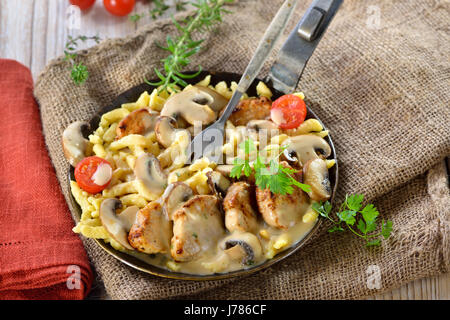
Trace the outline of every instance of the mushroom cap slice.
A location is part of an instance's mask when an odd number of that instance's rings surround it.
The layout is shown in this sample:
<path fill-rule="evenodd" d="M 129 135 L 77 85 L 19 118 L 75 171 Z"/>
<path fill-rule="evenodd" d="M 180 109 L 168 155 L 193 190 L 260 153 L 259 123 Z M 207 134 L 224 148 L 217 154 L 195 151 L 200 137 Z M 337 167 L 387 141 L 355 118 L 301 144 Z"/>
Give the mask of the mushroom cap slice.
<path fill-rule="evenodd" d="M 259 240 L 254 234 L 247 232 L 235 232 L 225 238 L 221 244 L 222 249 L 233 259 L 238 260 L 241 264 L 246 265 L 250 265 L 257 261 L 261 259 L 262 255 L 262 249 L 261 244 Z"/>
<path fill-rule="evenodd" d="M 315 159 L 309 161 L 304 165 L 303 169 L 304 183 L 311 186 L 311 191 L 307 193 L 311 199 L 317 201 L 324 201 L 330 198 L 331 194 L 331 186 L 329 178 L 328 169 L 326 163 L 323 159 Z"/>
<path fill-rule="evenodd" d="M 90 146 L 90 142 L 83 136 L 83 130 L 89 128 L 89 124 L 87 122 L 77 121 L 69 125 L 64 131 L 62 137 L 62 143 L 64 154 L 66 158 L 74 168 L 80 161 L 84 159 L 88 150 Z"/>
<path fill-rule="evenodd" d="M 123 119 L 119 123 L 116 130 L 116 140 L 128 135 L 133 134 L 137 134 L 144 135 L 150 131 L 154 130 L 156 121 L 158 116 L 156 112 L 143 108 L 134 111 L 130 113 Z"/>
<path fill-rule="evenodd" d="M 175 138 L 175 134 L 177 127 L 177 122 L 174 118 L 166 116 L 159 116 L 156 122 L 155 127 L 155 132 L 157 141 L 163 146 L 167 148 L 172 144 Z"/>
<path fill-rule="evenodd" d="M 118 214 L 119 219 L 122 223 L 124 227 L 127 232 L 130 231 L 130 230 L 136 219 L 137 213 L 140 210 L 138 206 L 130 206 Z"/>
<path fill-rule="evenodd" d="M 195 85 L 194 87 L 198 89 L 206 94 L 211 96 L 212 98 L 212 102 L 208 103 L 209 107 L 217 113 L 221 111 L 228 103 L 228 99 L 227 99 L 219 93 L 216 91 L 208 87 Z"/>
<path fill-rule="evenodd" d="M 158 253 L 166 253 L 169 249 L 170 238 L 172 237 L 172 230 L 170 222 L 163 213 L 161 203 L 154 201 L 148 204 L 137 213 L 136 220 L 131 229 L 128 235 L 128 238 L 130 245 L 139 251 L 149 254 Z"/>
<path fill-rule="evenodd" d="M 328 143 L 322 138 L 318 136 L 311 134 L 305 134 L 307 135 L 302 135 L 291 137 L 284 142 L 282 146 L 286 146 L 286 150 L 284 152 L 287 159 L 297 159 L 302 167 L 308 160 L 320 159 L 316 151 L 318 151 L 326 158 L 331 155 L 331 149 Z"/>
<path fill-rule="evenodd" d="M 231 183 L 223 174 L 217 171 L 210 171 L 206 173 L 206 175 L 208 179 L 207 181 L 210 188 L 218 197 L 219 199 L 223 199 L 225 196 L 229 187 L 230 187 Z"/>
<path fill-rule="evenodd" d="M 159 160 L 152 155 L 147 153 L 142 153 L 137 159 L 135 163 L 134 173 L 137 179 L 142 182 L 145 188 L 153 194 L 157 195 L 161 195 L 164 191 L 167 186 L 167 180 L 168 176 L 162 169 Z"/>
<path fill-rule="evenodd" d="M 259 131 L 260 130 L 266 130 L 270 132 L 271 130 L 275 130 L 279 131 L 279 129 L 277 125 L 273 122 L 269 120 L 251 120 L 246 124 L 247 129 Z"/>
<path fill-rule="evenodd" d="M 102 201 L 99 212 L 99 216 L 103 226 L 111 236 L 111 237 L 124 247 L 130 250 L 133 250 L 133 248 L 129 243 L 127 239 L 128 235 L 126 228 L 126 224 L 116 215 L 116 209 L 121 208 L 121 202 L 117 199 L 109 198 Z"/>
<path fill-rule="evenodd" d="M 194 196 L 193 190 L 186 184 L 182 182 L 176 182 L 169 185 L 164 193 L 162 197 L 163 207 L 164 212 L 170 220 L 172 220 L 172 216 L 175 211 L 179 209 L 182 205 Z"/>
<path fill-rule="evenodd" d="M 176 119 L 180 116 L 192 125 L 199 121 L 203 125 L 209 124 L 215 121 L 217 117 L 217 113 L 209 106 L 214 103 L 214 98 L 209 94 L 205 93 L 204 88 L 200 89 L 197 87 L 193 86 L 189 88 L 173 95 L 166 101 L 160 115 L 172 117 Z"/>

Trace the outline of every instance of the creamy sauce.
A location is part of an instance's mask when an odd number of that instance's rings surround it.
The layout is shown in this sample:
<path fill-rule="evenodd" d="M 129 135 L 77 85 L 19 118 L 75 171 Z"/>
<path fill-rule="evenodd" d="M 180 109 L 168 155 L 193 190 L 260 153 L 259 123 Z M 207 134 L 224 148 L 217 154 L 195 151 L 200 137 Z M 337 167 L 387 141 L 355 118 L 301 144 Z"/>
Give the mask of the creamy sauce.
<path fill-rule="evenodd" d="M 278 125 L 286 123 L 286 121 L 284 118 L 283 112 L 279 109 L 272 109 L 271 112 L 271 118 L 274 123 Z"/>
<path fill-rule="evenodd" d="M 260 210 L 255 209 L 256 217 L 249 223 L 236 218 L 234 224 L 226 225 L 224 214 L 215 206 L 217 202 L 215 196 L 206 195 L 216 200 L 208 202 L 192 201 L 191 207 L 185 206 L 191 197 L 200 197 L 190 193 L 187 198 L 182 197 L 182 208 L 173 213 L 164 212 L 167 189 L 168 172 L 173 172 L 168 165 L 162 164 L 159 159 L 149 153 L 143 153 L 137 156 L 134 167 L 130 169 L 127 163 L 115 162 L 116 166 L 133 172 L 126 175 L 126 181 L 135 181 L 143 185 L 150 199 L 160 198 L 148 203 L 144 210 L 150 205 L 157 205 L 158 210 L 148 211 L 148 219 L 138 221 L 143 215 L 137 206 L 131 206 L 117 214 L 111 201 L 109 211 L 99 212 L 102 223 L 113 238 L 126 248 L 125 252 L 145 262 L 167 270 L 188 274 L 205 275 L 225 273 L 254 267 L 274 258 L 277 254 L 293 247 L 309 233 L 317 222 L 317 218 L 304 223 L 302 217 L 311 210 L 311 199 L 300 191 L 305 198 L 300 200 L 293 195 L 290 200 L 275 204 L 278 212 L 274 213 L 269 210 L 267 214 L 262 214 L 269 205 L 265 203 L 266 197 L 257 203 Z M 217 111 L 223 107 L 224 102 L 218 102 L 217 110 L 201 104 L 200 100 L 208 102 L 217 100 L 208 93 L 195 87 L 172 96 L 166 102 L 160 114 L 164 116 L 180 116 L 188 123 L 193 124 L 195 119 L 205 125 L 214 121 L 217 117 Z M 310 134 L 289 137 L 283 144 L 289 144 L 288 153 L 297 159 L 302 166 L 309 160 L 320 159 L 315 150 L 320 149 L 325 159 L 332 153 L 328 143 L 318 136 Z M 83 158 L 88 141 L 81 136 L 80 123 L 74 123 L 65 130 L 63 137 L 65 148 L 76 158 Z M 257 134 L 258 130 L 275 128 L 286 121 L 281 110 L 272 108 L 271 115 L 272 122 L 265 120 L 255 120 L 253 129 L 244 126 L 235 128 L 237 134 L 240 130 L 252 134 Z M 149 239 L 148 249 L 132 241 L 133 229 L 145 223 L 148 232 L 155 237 Z M 98 185 L 104 185 L 110 180 L 113 174 L 111 166 L 101 163 L 92 177 L 93 182 Z M 173 134 L 178 142 L 180 150 L 185 150 L 190 140 L 178 138 L 188 135 L 186 129 L 176 129 Z M 172 166 L 185 165 L 186 155 L 183 151 L 172 156 Z M 143 118 L 143 126 L 154 129 L 151 116 Z M 236 134 L 237 140 L 242 141 L 243 136 Z M 161 152 L 174 152 L 172 147 Z M 239 216 L 241 208 L 233 213 Z M 225 154 L 227 162 L 232 157 Z M 160 252 L 153 254 L 147 254 L 142 252 Z M 137 231 L 135 239 L 140 239 Z M 184 216 L 179 213 L 185 209 Z M 237 229 L 236 224 L 243 227 Z M 171 135 L 169 140 L 175 139 Z M 130 244 L 142 251 L 133 248 Z"/>
<path fill-rule="evenodd" d="M 273 254 L 273 244 L 280 239 L 287 239 L 287 244 L 283 247 L 275 251 L 275 255 L 293 246 L 300 241 L 309 233 L 318 220 L 304 223 L 301 218 L 306 211 L 302 212 L 298 212 L 299 217 L 299 221 L 287 230 L 279 229 L 269 226 L 264 222 L 260 215 L 258 217 L 258 227 L 254 234 L 258 239 L 262 248 L 262 254 L 249 265 L 244 265 L 238 261 L 231 260 L 221 247 L 224 239 L 231 235 L 228 231 L 207 247 L 202 249 L 206 249 L 194 260 L 187 262 L 175 262 L 170 254 L 145 255 L 136 251 L 128 253 L 143 261 L 167 270 L 190 274 L 201 275 L 208 275 L 216 273 L 226 273 L 243 269 L 247 269 L 259 265 L 272 258 L 271 253 Z M 266 239 L 260 235 L 260 230 L 267 230 L 269 237 Z M 168 265 L 174 266 L 171 269 Z"/>
<path fill-rule="evenodd" d="M 112 176 L 112 169 L 110 165 L 106 163 L 100 163 L 97 168 L 95 172 L 92 176 L 92 180 L 96 185 L 101 186 L 105 185 L 107 182 L 111 180 Z"/>
<path fill-rule="evenodd" d="M 76 166 L 85 156 L 85 154 L 89 141 L 83 137 L 81 130 L 82 126 L 87 124 L 81 121 L 76 121 L 68 126 L 63 133 L 63 146 L 64 152 L 71 165 Z"/>

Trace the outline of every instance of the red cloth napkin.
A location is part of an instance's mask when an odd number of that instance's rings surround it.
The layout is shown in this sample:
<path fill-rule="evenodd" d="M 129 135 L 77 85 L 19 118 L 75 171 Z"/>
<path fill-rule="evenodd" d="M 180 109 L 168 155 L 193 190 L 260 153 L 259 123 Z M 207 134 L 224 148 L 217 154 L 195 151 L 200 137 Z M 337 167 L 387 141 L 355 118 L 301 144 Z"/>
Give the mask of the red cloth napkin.
<path fill-rule="evenodd" d="M 0 134 L 0 299 L 83 299 L 89 291 L 92 283 L 93 276 L 84 247 L 78 236 L 72 232 L 73 222 L 61 191 L 44 142 L 38 106 L 33 97 L 33 82 L 29 69 L 15 61 L 0 59 L 0 113 L 1 117 Z"/>

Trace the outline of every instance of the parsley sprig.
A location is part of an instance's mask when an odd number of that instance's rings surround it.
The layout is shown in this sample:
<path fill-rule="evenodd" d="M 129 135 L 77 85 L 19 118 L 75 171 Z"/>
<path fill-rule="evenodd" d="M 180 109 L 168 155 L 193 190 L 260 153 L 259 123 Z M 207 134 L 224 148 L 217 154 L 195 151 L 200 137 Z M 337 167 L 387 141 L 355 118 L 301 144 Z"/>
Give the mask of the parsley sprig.
<path fill-rule="evenodd" d="M 313 210 L 333 223 L 333 226 L 328 230 L 330 233 L 335 232 L 341 232 L 345 231 L 343 225 L 347 227 L 352 233 L 366 241 L 366 247 L 376 246 L 380 246 L 381 242 L 381 235 L 384 239 L 388 239 L 392 231 L 393 225 L 392 221 L 388 220 L 386 221 L 382 220 L 380 232 L 374 232 L 378 227 L 377 217 L 379 216 L 379 212 L 373 204 L 362 205 L 364 199 L 364 195 L 356 194 L 354 195 L 346 196 L 345 200 L 341 205 L 338 212 L 336 214 L 336 220 L 331 217 L 332 206 L 329 201 L 323 202 L 314 202 L 312 205 Z M 354 229 L 355 223 L 357 228 L 361 232 L 359 232 Z"/>
<path fill-rule="evenodd" d="M 281 152 L 267 163 L 264 157 L 258 152 L 254 142 L 251 138 L 249 138 L 238 145 L 240 149 L 244 150 L 245 155 L 245 159 L 237 158 L 233 159 L 233 167 L 230 173 L 230 177 L 239 179 L 243 174 L 249 178 L 253 172 L 255 177 L 255 184 L 262 189 L 268 189 L 273 193 L 284 195 L 288 194 L 292 194 L 294 190 L 294 186 L 298 187 L 306 192 L 311 190 L 310 186 L 299 182 L 292 176 L 298 170 L 281 165 L 278 158 L 287 147 L 287 146 L 280 147 Z M 250 164 L 249 157 L 251 152 L 257 152 L 256 158 L 252 165 Z"/>
<path fill-rule="evenodd" d="M 166 46 L 159 45 L 160 48 L 169 52 L 168 56 L 160 61 L 163 63 L 163 71 L 155 68 L 155 72 L 160 81 L 153 83 L 146 80 L 147 83 L 153 86 L 160 86 L 159 90 L 177 91 L 177 85 L 184 87 L 188 85 L 185 79 L 191 79 L 197 76 L 202 70 L 200 66 L 198 71 L 194 74 L 183 74 L 182 71 L 190 62 L 190 57 L 200 51 L 204 39 L 198 40 L 193 40 L 193 34 L 197 32 L 201 33 L 212 30 L 213 27 L 222 21 L 223 14 L 230 13 L 222 7 L 226 3 L 233 2 L 233 0 L 196 0 L 192 5 L 197 8 L 194 15 L 187 18 L 183 21 L 179 22 L 172 18 L 173 22 L 180 33 L 180 35 L 174 38 L 169 35 L 166 39 Z"/>
<path fill-rule="evenodd" d="M 101 42 L 99 36 L 86 36 L 82 35 L 75 37 L 69 35 L 65 47 L 64 52 L 65 56 L 65 60 L 71 62 L 71 77 L 76 85 L 84 83 L 87 79 L 89 75 L 87 68 L 82 62 L 76 62 L 77 55 L 75 51 L 78 45 L 79 41 L 85 42 L 91 40 L 95 41 L 97 43 Z"/>

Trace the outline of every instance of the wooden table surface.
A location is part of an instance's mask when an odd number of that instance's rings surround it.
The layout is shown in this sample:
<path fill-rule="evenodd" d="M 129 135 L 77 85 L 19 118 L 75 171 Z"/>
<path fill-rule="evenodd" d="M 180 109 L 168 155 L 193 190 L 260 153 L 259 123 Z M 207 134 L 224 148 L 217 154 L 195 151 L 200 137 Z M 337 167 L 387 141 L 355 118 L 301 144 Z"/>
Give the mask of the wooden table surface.
<path fill-rule="evenodd" d="M 114 17 L 104 10 L 102 0 L 97 0 L 93 8 L 81 15 L 80 29 L 69 29 L 68 17 L 71 16 L 68 8 L 70 4 L 68 0 L 0 0 L 0 57 L 14 59 L 29 67 L 35 79 L 50 60 L 63 54 L 64 46 L 69 35 L 74 36 L 82 35 L 93 36 L 98 34 L 102 39 L 108 38 L 121 37 L 132 33 L 141 26 L 151 22 L 151 17 L 142 18 L 138 23 L 133 23 L 126 17 Z M 390 292 L 377 295 L 375 290 L 373 299 L 450 299 L 450 274 L 446 274 L 414 281 Z M 107 298 L 100 283 L 95 283 L 91 298 Z M 152 5 L 144 1 L 137 1 L 134 13 L 147 12 Z M 79 47 L 79 49 L 92 45 L 92 43 L 88 43 Z M 169 16 L 174 10 L 170 10 L 163 15 Z"/>

